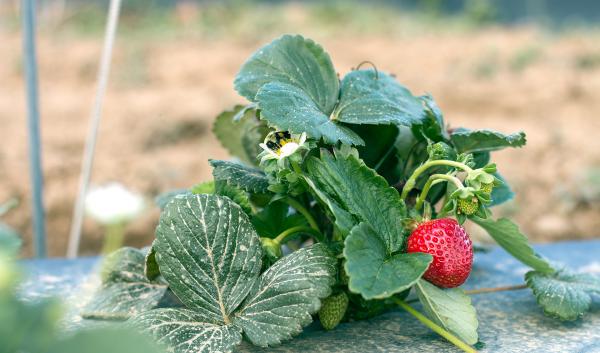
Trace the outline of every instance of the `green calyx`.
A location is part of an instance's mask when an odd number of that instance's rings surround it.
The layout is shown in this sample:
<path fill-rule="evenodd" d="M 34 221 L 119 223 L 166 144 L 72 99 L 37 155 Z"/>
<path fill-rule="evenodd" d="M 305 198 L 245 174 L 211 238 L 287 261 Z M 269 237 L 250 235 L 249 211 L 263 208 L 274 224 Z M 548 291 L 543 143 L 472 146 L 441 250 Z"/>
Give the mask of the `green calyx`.
<path fill-rule="evenodd" d="M 275 261 L 283 256 L 281 245 L 276 239 L 264 238 L 264 237 L 260 239 L 263 250 L 268 258 L 273 261 Z"/>

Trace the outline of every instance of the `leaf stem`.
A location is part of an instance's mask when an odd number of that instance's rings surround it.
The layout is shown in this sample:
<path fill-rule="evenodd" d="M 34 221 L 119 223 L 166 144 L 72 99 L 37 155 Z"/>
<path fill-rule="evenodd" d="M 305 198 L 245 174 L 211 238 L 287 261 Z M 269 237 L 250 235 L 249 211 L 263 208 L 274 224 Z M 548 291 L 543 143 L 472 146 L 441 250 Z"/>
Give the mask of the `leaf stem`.
<path fill-rule="evenodd" d="M 435 166 L 448 166 L 463 170 L 470 173 L 473 169 L 463 163 L 454 161 L 446 160 L 431 160 L 418 167 L 409 178 L 404 186 L 402 190 L 401 197 L 402 200 L 405 200 L 411 190 L 415 187 L 416 183 L 418 177 L 429 168 Z"/>
<path fill-rule="evenodd" d="M 321 243 L 324 239 L 322 234 L 312 228 L 301 226 L 297 226 L 288 229 L 279 234 L 274 240 L 276 243 L 282 244 L 286 241 L 289 236 L 299 233 L 306 233 L 314 237 Z"/>
<path fill-rule="evenodd" d="M 468 353 L 478 353 L 474 348 L 470 346 L 454 335 L 435 323 L 425 316 L 417 311 L 401 299 L 394 298 L 395 303 L 399 305 L 403 309 L 407 311 L 422 323 L 429 328 L 440 335 L 460 349 Z"/>
<path fill-rule="evenodd" d="M 526 284 L 523 284 L 519 285 L 514 285 L 497 287 L 487 288 L 482 288 L 470 290 L 465 290 L 465 294 L 471 295 L 474 294 L 490 293 L 495 292 L 506 291 L 519 290 L 528 288 Z"/>
<path fill-rule="evenodd" d="M 461 181 L 456 177 L 451 175 L 443 174 L 434 174 L 430 176 L 417 200 L 415 207 L 417 211 L 421 208 L 429 192 L 431 187 L 436 184 L 440 181 L 446 180 L 447 181 L 452 182 L 460 189 L 464 187 Z"/>
<path fill-rule="evenodd" d="M 285 197 L 282 201 L 286 202 L 287 204 L 303 215 L 311 227 L 315 230 L 320 234 L 320 230 L 318 225 L 314 218 L 311 214 L 301 203 L 294 199 L 290 197 Z"/>

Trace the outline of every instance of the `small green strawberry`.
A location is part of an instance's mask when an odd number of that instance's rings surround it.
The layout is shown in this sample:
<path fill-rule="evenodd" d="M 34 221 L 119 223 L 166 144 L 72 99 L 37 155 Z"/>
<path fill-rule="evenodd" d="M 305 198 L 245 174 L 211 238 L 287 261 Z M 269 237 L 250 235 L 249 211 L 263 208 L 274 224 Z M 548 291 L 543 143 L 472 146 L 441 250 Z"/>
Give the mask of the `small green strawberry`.
<path fill-rule="evenodd" d="M 332 330 L 340 323 L 344 316 L 348 307 L 349 299 L 345 292 L 341 292 L 341 293 L 333 295 L 323 300 L 321 308 L 318 313 L 319 317 L 322 327 L 326 330 Z"/>
<path fill-rule="evenodd" d="M 468 198 L 459 198 L 458 201 L 458 208 L 459 212 L 464 214 L 468 216 L 468 215 L 472 215 L 478 211 L 479 207 L 479 200 L 475 197 L 470 197 Z"/>
<path fill-rule="evenodd" d="M 480 190 L 484 193 L 489 195 L 492 192 L 494 185 L 493 181 L 492 183 L 482 183 L 480 187 Z"/>

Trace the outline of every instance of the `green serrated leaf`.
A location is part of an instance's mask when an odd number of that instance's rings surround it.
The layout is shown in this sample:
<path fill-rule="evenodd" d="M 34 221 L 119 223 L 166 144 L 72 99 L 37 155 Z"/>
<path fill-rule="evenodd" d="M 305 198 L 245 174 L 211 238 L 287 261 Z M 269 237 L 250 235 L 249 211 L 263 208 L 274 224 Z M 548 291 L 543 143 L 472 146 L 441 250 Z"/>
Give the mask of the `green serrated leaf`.
<path fill-rule="evenodd" d="M 225 324 L 229 322 L 229 317 L 247 295 L 259 274 L 261 267 L 261 248 L 259 239 L 247 216 L 240 207 L 228 198 L 222 196 L 202 194 L 179 196 L 169 203 L 161 215 L 159 225 L 156 231 L 155 247 L 157 252 L 156 259 L 162 274 L 169 284 L 170 288 L 188 308 L 197 310 L 196 316 L 201 315 L 203 322 L 215 324 Z"/>
<path fill-rule="evenodd" d="M 191 189 L 190 187 L 190 192 L 193 194 L 214 194 L 215 192 L 215 182 L 211 180 L 212 181 L 207 181 L 194 185 Z"/>
<path fill-rule="evenodd" d="M 304 92 L 320 111 L 329 114 L 333 109 L 337 101 L 339 88 L 339 82 L 329 55 L 324 51 L 322 47 L 310 39 L 306 39 L 299 35 L 284 35 L 256 51 L 242 67 L 234 82 L 235 88 L 241 95 L 254 102 L 258 92 L 265 84 L 276 82 L 290 85 Z"/>
<path fill-rule="evenodd" d="M 320 298 L 326 298 L 331 292 L 330 286 L 335 282 L 337 261 L 323 244 L 317 244 L 310 247 L 301 249 L 279 260 L 262 275 L 235 316 L 234 323 L 242 328 L 245 335 L 253 344 L 264 347 L 278 344 L 301 332 L 303 326 L 308 325 L 312 320 L 311 315 L 317 312 L 320 307 Z"/>
<path fill-rule="evenodd" d="M 579 318 L 590 309 L 592 299 L 590 294 L 600 294 L 600 278 L 589 274 L 580 274 L 572 273 L 566 270 L 561 270 L 552 274 L 548 274 L 537 271 L 530 271 L 525 276 L 526 283 L 532 290 L 539 304 L 547 315 L 563 320 L 571 321 Z"/>
<path fill-rule="evenodd" d="M 359 223 L 350 233 L 345 240 L 344 253 L 346 260 L 345 269 L 350 279 L 348 286 L 352 292 L 359 293 L 366 299 L 377 299 L 386 298 L 409 288 L 416 283 L 427 269 L 432 259 L 432 255 L 421 253 L 405 253 L 391 254 L 384 240 L 372 227 L 365 223 Z"/>
<path fill-rule="evenodd" d="M 237 163 L 218 160 L 209 160 L 209 162 L 213 168 L 213 175 L 216 181 L 224 181 L 243 190 L 253 193 L 267 193 L 269 184 L 267 177 L 261 170 Z"/>
<path fill-rule="evenodd" d="M 81 316 L 88 319 L 101 319 L 124 320 L 138 313 L 152 309 L 157 306 L 167 289 L 167 285 L 159 281 L 150 281 L 145 273 L 146 255 L 140 250 L 126 247 L 122 248 L 107 256 L 103 263 L 100 273 L 102 285 L 83 309 Z"/>
<path fill-rule="evenodd" d="M 265 136 L 261 127 L 261 123 L 256 117 L 256 113 L 253 107 L 237 105 L 230 111 L 225 111 L 218 115 L 213 125 L 213 132 L 224 148 L 232 155 L 244 162 L 252 165 L 256 164 L 259 151 L 259 144 Z M 254 146 L 254 148 L 249 148 L 249 146 Z"/>
<path fill-rule="evenodd" d="M 502 218 L 498 220 L 473 218 L 471 220 L 486 230 L 489 235 L 504 249 L 518 260 L 536 270 L 545 273 L 552 273 L 555 271 L 548 262 L 536 254 L 528 242 L 527 237 L 519 231 L 518 226 L 508 219 Z"/>
<path fill-rule="evenodd" d="M 296 134 L 306 133 L 311 138 L 318 139 L 323 138 L 326 143 L 334 144 L 340 141 L 345 144 L 358 145 L 365 144 L 357 134 L 347 127 L 337 123 L 329 118 L 329 114 L 320 108 L 305 91 L 293 85 L 279 82 L 271 82 L 261 87 L 256 97 L 261 113 L 261 118 L 267 121 L 269 125 L 277 127 L 277 129 L 289 131 Z"/>
<path fill-rule="evenodd" d="M 400 198 L 397 190 L 389 186 L 385 179 L 351 155 L 345 156 L 338 155 L 334 156 L 327 152 L 323 152 L 320 159 L 313 157 L 306 162 L 308 176 L 314 183 L 316 187 L 350 213 L 357 217 L 360 221 L 369 224 L 384 241 L 388 254 L 400 250 L 406 236 L 402 221 L 407 215 L 406 207 Z"/>
<path fill-rule="evenodd" d="M 234 325 L 221 325 L 203 322 L 205 317 L 192 310 L 177 308 L 178 309 L 169 308 L 165 309 L 158 309 L 146 312 L 139 315 L 132 319 L 131 325 L 147 332 L 157 339 L 158 343 L 163 344 L 169 347 L 170 351 L 178 353 L 200 353 L 231 352 L 235 346 L 241 343 L 242 338 L 240 329 Z"/>
<path fill-rule="evenodd" d="M 420 301 L 429 318 L 447 330 L 455 334 L 466 343 L 470 345 L 477 343 L 478 339 L 477 329 L 478 323 L 475 307 L 471 304 L 471 300 L 462 289 L 457 288 L 447 289 L 441 289 L 430 283 L 422 279 L 417 282 L 415 287 Z"/>
<path fill-rule="evenodd" d="M 342 81 L 340 91 L 340 101 L 333 114 L 333 120 L 354 124 L 392 124 L 409 126 L 416 123 L 420 123 L 425 116 L 425 108 L 421 101 L 412 95 L 410 91 L 400 84 L 392 77 L 382 72 L 376 72 L 372 70 L 356 70 L 347 74 Z"/>
<path fill-rule="evenodd" d="M 311 179 L 304 175 L 303 177 L 310 190 L 317 200 L 320 201 L 329 212 L 333 218 L 333 221 L 338 230 L 341 234 L 343 239 L 357 223 L 356 219 L 348 212 L 344 209 L 334 200 L 328 195 L 321 191 Z"/>
<path fill-rule="evenodd" d="M 453 144 L 460 153 L 494 151 L 499 150 L 509 147 L 523 147 L 526 143 L 526 136 L 524 132 L 520 132 L 506 135 L 492 130 L 477 130 L 457 129 L 450 136 Z"/>

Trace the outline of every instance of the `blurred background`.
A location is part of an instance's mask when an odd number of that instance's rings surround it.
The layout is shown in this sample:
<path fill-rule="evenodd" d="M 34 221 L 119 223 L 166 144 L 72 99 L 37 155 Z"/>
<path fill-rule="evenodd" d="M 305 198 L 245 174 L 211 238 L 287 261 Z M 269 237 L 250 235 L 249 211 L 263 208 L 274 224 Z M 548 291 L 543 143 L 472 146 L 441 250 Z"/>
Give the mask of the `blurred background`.
<path fill-rule="evenodd" d="M 218 113 L 244 101 L 233 89 L 232 81 L 241 64 L 258 47 L 285 33 L 300 33 L 322 44 L 332 57 L 337 70 L 343 74 L 364 60 L 373 61 L 379 69 L 392 73 L 415 94 L 432 93 L 451 127 L 491 128 L 505 132 L 526 131 L 529 143 L 522 149 L 501 151 L 493 158 L 518 195 L 515 200 L 498 208 L 494 214 L 514 217 L 529 237 L 538 242 L 597 237 L 600 221 L 600 2 L 589 0 L 498 0 L 280 1 L 124 0 L 91 183 L 100 184 L 116 181 L 145 197 L 147 209 L 125 228 L 127 245 L 146 246 L 152 239 L 159 212 L 152 204 L 153 197 L 164 191 L 187 187 L 212 177 L 207 158 L 228 158 L 212 134 L 210 125 Z M 91 110 L 108 4 L 108 0 L 39 0 L 38 57 L 40 68 L 41 115 L 49 256 L 64 256 L 78 181 L 82 153 Z M 0 0 L 0 203 L 15 197 L 20 204 L 1 218 L 25 237 L 24 257 L 32 254 L 29 177 L 19 0 Z M 85 219 L 81 255 L 94 254 L 101 250 L 104 229 L 89 217 Z"/>

